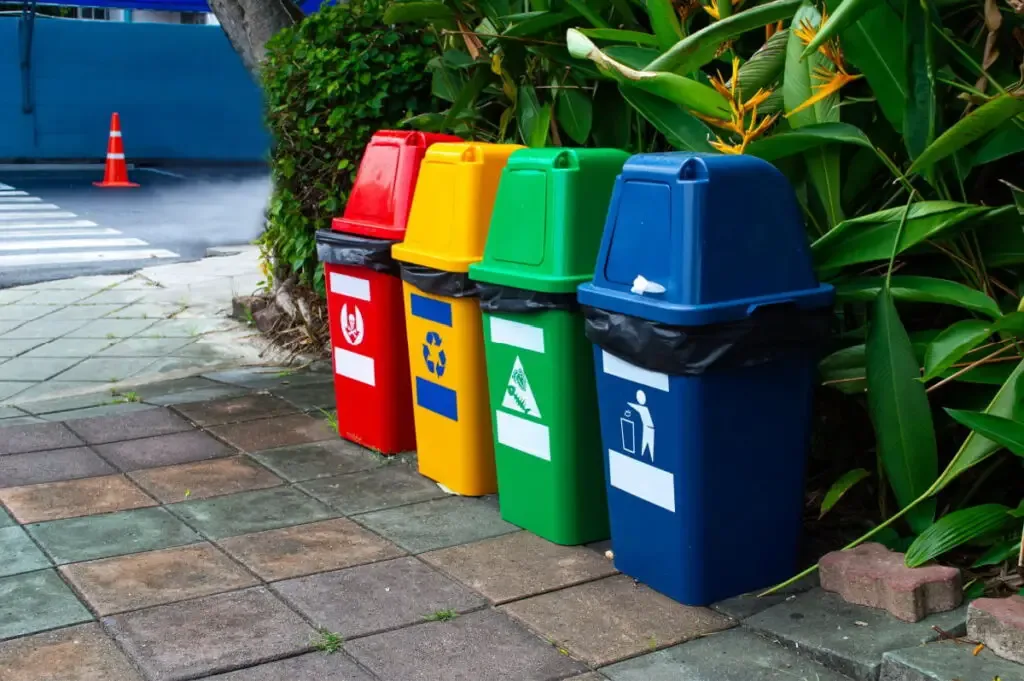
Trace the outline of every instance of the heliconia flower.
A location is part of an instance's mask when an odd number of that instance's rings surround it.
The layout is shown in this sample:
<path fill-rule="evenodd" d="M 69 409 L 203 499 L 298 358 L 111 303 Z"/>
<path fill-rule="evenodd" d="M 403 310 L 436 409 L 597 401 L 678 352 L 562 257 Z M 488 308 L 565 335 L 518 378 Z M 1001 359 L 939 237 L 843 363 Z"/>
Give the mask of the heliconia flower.
<path fill-rule="evenodd" d="M 862 74 L 851 74 L 847 71 L 844 58 L 838 38 L 831 38 L 818 47 L 818 51 L 833 65 L 835 70 L 830 69 L 824 66 L 816 66 L 812 71 L 811 76 L 817 83 L 812 84 L 813 95 L 785 115 L 789 117 L 812 106 L 834 94 L 847 84 L 862 77 Z M 795 34 L 804 45 L 808 45 L 817 35 L 819 28 L 812 25 L 805 17 L 793 30 Z M 827 11 L 823 11 L 819 25 L 823 25 L 827 22 L 828 16 Z"/>
<path fill-rule="evenodd" d="M 720 20 L 720 12 L 718 4 L 718 0 L 710 0 L 708 5 L 703 5 L 704 11 L 716 20 Z M 744 0 L 732 0 L 732 7 L 734 8 L 739 6 Z"/>
<path fill-rule="evenodd" d="M 728 119 L 710 116 L 697 112 L 692 113 L 709 124 L 739 136 L 740 142 L 733 142 L 716 135 L 716 139 L 708 142 L 719 152 L 729 154 L 743 154 L 749 143 L 764 134 L 778 118 L 778 114 L 767 116 L 759 121 L 757 107 L 771 96 L 772 91 L 761 88 L 749 99 L 743 100 L 740 84 L 739 69 L 739 58 L 734 58 L 732 62 L 732 76 L 727 84 L 720 72 L 709 79 L 713 88 L 729 102 L 731 115 Z"/>

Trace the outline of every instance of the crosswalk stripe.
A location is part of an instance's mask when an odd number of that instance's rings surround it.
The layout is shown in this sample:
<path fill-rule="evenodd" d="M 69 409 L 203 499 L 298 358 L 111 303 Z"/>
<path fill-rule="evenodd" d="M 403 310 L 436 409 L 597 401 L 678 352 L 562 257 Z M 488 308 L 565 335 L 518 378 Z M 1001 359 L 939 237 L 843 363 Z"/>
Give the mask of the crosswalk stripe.
<path fill-rule="evenodd" d="M 51 229 L 35 230 L 5 231 L 0 234 L 0 238 L 34 238 L 57 237 L 61 238 L 72 236 L 94 236 L 115 235 L 122 234 L 117 230 L 108 228 L 86 229 L 63 229 L 57 230 Z"/>
<path fill-rule="evenodd" d="M 145 260 L 163 258 L 178 258 L 179 254 L 163 249 L 129 249 L 118 251 L 88 251 L 7 255 L 0 256 L 0 267 L 8 267 L 42 265 L 139 260 Z"/>
<path fill-rule="evenodd" d="M 70 219 L 62 220 L 57 219 L 53 220 L 33 221 L 23 221 L 0 222 L 0 231 L 24 229 L 43 229 L 66 228 L 98 227 L 97 223 L 89 220 L 75 219 Z"/>
<path fill-rule="evenodd" d="M 75 213 L 64 211 L 54 211 L 50 212 L 34 212 L 0 213 L 0 220 L 18 220 L 42 218 L 52 219 L 57 218 L 73 218 L 77 217 Z"/>
<path fill-rule="evenodd" d="M 59 209 L 59 205 L 40 203 L 36 204 L 10 204 L 0 203 L 0 211 L 11 210 L 55 210 Z"/>
<path fill-rule="evenodd" d="M 44 240 L 12 242 L 0 243 L 0 251 L 31 250 L 48 250 L 97 247 L 104 248 L 112 247 L 145 246 L 149 243 L 136 238 L 102 238 L 100 239 L 78 239 Z"/>
<path fill-rule="evenodd" d="M 24 196 L 28 196 L 27 192 L 18 190 L 0 190 L 0 197 Z"/>
<path fill-rule="evenodd" d="M 42 198 L 31 196 L 18 196 L 4 195 L 0 192 L 0 204 L 23 203 L 30 203 L 41 202 Z"/>

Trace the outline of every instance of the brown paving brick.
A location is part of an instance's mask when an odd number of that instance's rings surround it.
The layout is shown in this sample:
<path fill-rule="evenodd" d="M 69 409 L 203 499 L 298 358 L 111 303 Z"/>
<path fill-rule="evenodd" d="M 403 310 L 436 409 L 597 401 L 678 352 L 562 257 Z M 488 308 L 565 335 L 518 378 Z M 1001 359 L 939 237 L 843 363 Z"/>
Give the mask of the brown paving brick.
<path fill-rule="evenodd" d="M 313 496 L 337 509 L 343 514 L 351 515 L 446 497 L 446 493 L 433 481 L 419 474 L 413 467 L 399 463 L 395 463 L 370 470 L 304 482 L 298 486 Z"/>
<path fill-rule="evenodd" d="M 273 448 L 339 438 L 337 434 L 326 422 L 306 415 L 299 414 L 215 427 L 210 429 L 212 433 L 246 452 L 254 452 Z"/>
<path fill-rule="evenodd" d="M 151 681 L 176 681 L 258 664 L 310 650 L 314 630 L 263 587 L 207 597 L 104 618 L 103 624 Z"/>
<path fill-rule="evenodd" d="M 481 593 L 493 602 L 501 603 L 526 597 L 611 575 L 616 572 L 611 562 L 587 548 L 558 546 L 526 531 L 423 554 L 422 559 Z"/>
<path fill-rule="evenodd" d="M 285 482 L 247 457 L 239 456 L 208 461 L 135 471 L 128 475 L 162 502 L 172 503 L 189 499 L 198 499 L 276 486 Z"/>
<path fill-rule="evenodd" d="M 363 671 L 350 659 L 342 653 L 338 653 L 327 655 L 319 651 L 296 657 L 269 663 L 207 678 L 203 681 L 373 681 L 369 675 Z"/>
<path fill-rule="evenodd" d="M 149 437 L 191 430 L 193 426 L 184 419 L 166 409 L 158 408 L 118 415 L 73 420 L 66 425 L 88 444 L 98 444 Z"/>
<path fill-rule="evenodd" d="M 199 544 L 161 550 L 62 566 L 61 571 L 100 616 L 154 606 L 256 585 L 258 581 L 210 544 Z"/>
<path fill-rule="evenodd" d="M 383 457 L 344 440 L 331 440 L 307 444 L 291 446 L 253 453 L 251 456 L 279 475 L 290 481 L 303 481 L 357 472 L 383 466 L 386 462 Z"/>
<path fill-rule="evenodd" d="M 39 484 L 50 482 L 113 474 L 118 472 L 87 447 L 74 448 L 12 455 L 0 457 L 0 488 Z"/>
<path fill-rule="evenodd" d="M 439 611 L 449 610 L 461 613 L 486 605 L 485 600 L 470 590 L 435 571 L 413 557 L 402 558 L 279 582 L 274 585 L 275 591 L 317 626 L 339 634 L 346 639 L 417 623 Z"/>
<path fill-rule="evenodd" d="M 355 566 L 396 557 L 404 554 L 401 549 L 369 532 L 348 519 L 336 519 L 233 537 L 219 541 L 221 547 L 266 581 L 273 581 Z"/>
<path fill-rule="evenodd" d="M 0 501 L 6 505 L 18 521 L 24 524 L 152 506 L 157 503 L 121 475 L 106 476 L 9 488 L 0 490 Z"/>
<path fill-rule="evenodd" d="M 72 447 L 83 444 L 81 440 L 61 423 L 45 423 L 10 427 L 4 428 L 0 442 L 0 455 L 5 455 Z"/>
<path fill-rule="evenodd" d="M 574 655 L 596 667 L 630 657 L 657 647 L 672 645 L 731 627 L 733 620 L 707 609 L 681 605 L 624 576 L 615 576 L 504 605 L 500 607 L 543 637 L 554 641 Z"/>
<path fill-rule="evenodd" d="M 430 622 L 347 642 L 344 649 L 384 681 L 548 681 L 565 678 L 586 671 L 583 665 L 558 652 L 555 648 L 534 636 L 500 612 L 487 610 L 460 616 L 449 622 Z"/>
<path fill-rule="evenodd" d="M 123 470 L 129 471 L 205 460 L 233 455 L 236 451 L 212 437 L 202 432 L 191 431 L 93 446 L 95 450 L 109 461 Z"/>
<path fill-rule="evenodd" d="M 4 681 L 142 681 L 142 678 L 116 646 L 103 632 L 98 624 L 90 623 L 0 643 L 0 672 Z"/>
<path fill-rule="evenodd" d="M 284 400 L 265 394 L 250 394 L 239 397 L 178 405 L 175 409 L 188 419 L 201 426 L 211 426 L 260 419 L 297 413 L 297 409 Z"/>

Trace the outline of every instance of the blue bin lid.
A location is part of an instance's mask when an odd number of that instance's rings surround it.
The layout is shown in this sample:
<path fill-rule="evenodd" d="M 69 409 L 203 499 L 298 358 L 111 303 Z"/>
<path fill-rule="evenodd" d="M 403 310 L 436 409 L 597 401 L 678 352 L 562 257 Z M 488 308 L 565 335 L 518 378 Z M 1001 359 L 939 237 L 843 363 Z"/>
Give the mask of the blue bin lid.
<path fill-rule="evenodd" d="M 752 156 L 677 153 L 639 154 L 630 158 L 617 178 L 608 212 L 593 280 L 578 287 L 578 301 L 586 305 L 677 326 L 698 326 L 744 319 L 759 307 L 791 303 L 807 310 L 831 305 L 835 296 L 833 286 L 816 281 L 800 209 L 788 180 L 772 164 Z"/>

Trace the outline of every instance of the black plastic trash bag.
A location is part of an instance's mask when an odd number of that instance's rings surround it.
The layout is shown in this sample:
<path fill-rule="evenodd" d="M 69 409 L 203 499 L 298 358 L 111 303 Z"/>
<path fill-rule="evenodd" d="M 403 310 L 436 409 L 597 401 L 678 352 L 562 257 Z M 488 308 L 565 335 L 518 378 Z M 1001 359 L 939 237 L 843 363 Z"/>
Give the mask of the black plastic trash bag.
<path fill-rule="evenodd" d="M 478 284 L 470 279 L 468 273 L 450 272 L 416 264 L 401 262 L 400 267 L 402 280 L 415 286 L 424 292 L 436 295 L 457 298 L 474 297 L 479 295 Z"/>
<path fill-rule="evenodd" d="M 393 241 L 325 230 L 320 230 L 315 233 L 319 261 L 330 264 L 362 267 L 375 271 L 398 276 L 399 272 L 398 264 L 391 256 Z"/>
<path fill-rule="evenodd" d="M 585 332 L 588 339 L 603 349 L 633 364 L 650 370 L 673 375 L 699 375 L 711 370 L 750 367 L 798 356 L 816 359 L 829 337 L 832 309 L 801 310 L 789 304 L 762 308 L 743 320 L 695 327 L 678 327 L 582 305 L 585 317 Z"/>
<path fill-rule="evenodd" d="M 532 291 L 512 287 L 490 284 L 478 283 L 481 309 L 485 312 L 502 312 L 513 313 L 536 312 L 548 310 L 556 310 L 575 311 L 579 309 L 575 293 L 548 293 Z"/>

